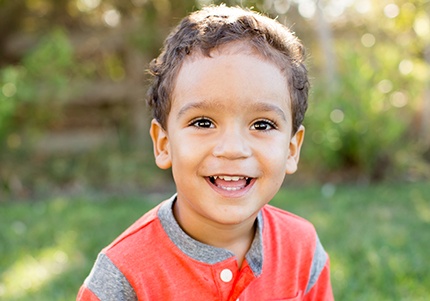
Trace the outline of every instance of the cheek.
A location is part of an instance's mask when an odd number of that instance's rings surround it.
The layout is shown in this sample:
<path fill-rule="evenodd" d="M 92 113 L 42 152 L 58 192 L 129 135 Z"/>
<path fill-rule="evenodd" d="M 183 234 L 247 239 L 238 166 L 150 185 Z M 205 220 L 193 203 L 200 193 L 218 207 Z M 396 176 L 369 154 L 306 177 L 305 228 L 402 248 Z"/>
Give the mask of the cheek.
<path fill-rule="evenodd" d="M 289 147 L 289 142 L 288 142 L 284 139 L 282 139 L 282 140 L 274 142 L 261 143 L 262 146 L 259 152 L 265 156 L 268 161 L 272 162 L 273 160 L 273 164 L 279 164 L 282 162 L 286 161 L 288 157 L 290 152 Z"/>
<path fill-rule="evenodd" d="M 198 141 L 194 141 L 193 139 L 183 138 L 179 137 L 173 140 L 171 144 L 171 152 L 172 162 L 176 163 L 176 165 L 180 165 L 184 168 L 194 165 L 200 161 L 205 151 L 205 145 Z"/>
<path fill-rule="evenodd" d="M 270 174 L 273 179 L 279 179 L 280 183 L 282 183 L 286 173 L 287 169 L 287 164 L 289 156 L 289 150 L 286 146 L 278 145 L 278 147 L 272 147 L 264 152 L 263 151 L 264 157 L 260 160 L 265 167 L 266 173 Z M 275 181 L 278 182 L 278 180 Z"/>

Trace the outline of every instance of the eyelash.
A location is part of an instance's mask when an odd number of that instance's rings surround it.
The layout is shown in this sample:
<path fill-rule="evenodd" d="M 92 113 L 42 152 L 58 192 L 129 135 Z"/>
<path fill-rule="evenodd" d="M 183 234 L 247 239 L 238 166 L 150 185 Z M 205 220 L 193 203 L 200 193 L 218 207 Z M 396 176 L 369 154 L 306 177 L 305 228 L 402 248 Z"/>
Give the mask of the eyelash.
<path fill-rule="evenodd" d="M 212 128 L 214 124 L 214 123 L 210 118 L 203 116 L 196 118 L 192 120 L 189 124 L 189 126 L 193 126 L 197 128 Z M 205 123 L 205 126 L 202 125 L 202 123 Z"/>
<path fill-rule="evenodd" d="M 258 131 L 268 131 L 279 128 L 278 127 L 277 124 L 273 121 L 266 119 L 256 120 L 252 125 L 251 128 Z M 260 124 L 260 126 L 263 122 L 265 126 L 269 126 L 270 127 L 269 129 L 265 128 L 266 129 L 260 129 L 260 130 L 256 128 L 255 127 L 256 124 Z"/>
<path fill-rule="evenodd" d="M 251 126 L 252 131 L 253 130 L 260 131 L 269 131 L 278 128 L 277 124 L 273 121 L 266 119 L 256 120 Z M 204 116 L 193 119 L 189 124 L 189 126 L 192 126 L 198 128 L 213 128 L 214 126 L 214 122 L 209 118 Z M 267 128 L 267 126 L 271 127 L 269 129 L 265 128 L 263 129 L 259 129 L 255 128 L 256 124 L 264 124 Z"/>

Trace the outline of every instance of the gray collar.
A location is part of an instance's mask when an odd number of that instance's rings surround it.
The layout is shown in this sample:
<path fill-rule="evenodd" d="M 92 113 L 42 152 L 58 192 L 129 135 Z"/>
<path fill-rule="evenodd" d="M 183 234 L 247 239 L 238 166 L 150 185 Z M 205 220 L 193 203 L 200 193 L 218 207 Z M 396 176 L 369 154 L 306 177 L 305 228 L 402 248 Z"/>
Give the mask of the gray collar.
<path fill-rule="evenodd" d="M 210 264 L 215 264 L 236 256 L 228 250 L 204 244 L 188 236 L 181 228 L 177 222 L 173 214 L 173 205 L 176 200 L 176 194 L 172 197 L 161 206 L 158 212 L 158 216 L 165 231 L 173 243 L 184 253 L 188 256 L 198 261 Z M 260 211 L 257 217 L 257 228 L 255 236 L 251 246 L 246 256 L 246 259 L 254 274 L 257 278 L 261 274 L 263 262 L 263 244 L 262 237 L 263 219 L 261 211 Z"/>

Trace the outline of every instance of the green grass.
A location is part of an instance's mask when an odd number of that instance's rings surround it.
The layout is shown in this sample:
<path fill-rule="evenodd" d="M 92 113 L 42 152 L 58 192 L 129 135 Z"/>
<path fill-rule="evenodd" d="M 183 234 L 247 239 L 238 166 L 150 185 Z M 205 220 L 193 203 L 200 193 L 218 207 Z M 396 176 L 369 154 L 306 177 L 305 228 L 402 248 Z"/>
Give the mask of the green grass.
<path fill-rule="evenodd" d="M 306 188 L 288 188 L 281 190 L 272 203 L 304 217 L 311 221 L 318 230 L 320 238 L 331 257 L 332 281 L 336 300 L 391 300 L 427 300 L 430 295 L 430 255 L 430 186 L 427 182 L 417 184 L 385 185 L 366 187 L 330 186 Z M 89 272 L 97 253 L 142 214 L 166 196 L 91 197 L 58 197 L 36 202 L 0 203 L 0 300 L 74 300 L 79 287 Z"/>
<path fill-rule="evenodd" d="M 335 294 L 337 300 L 381 300 L 429 300 L 430 292 L 430 252 L 430 183 L 422 183 L 411 185 L 387 185 L 367 188 L 351 187 L 339 187 L 333 191 L 333 187 L 324 187 L 326 198 L 321 194 L 321 190 L 312 190 L 298 195 L 288 191 L 282 191 L 274 204 L 294 212 L 313 222 L 325 247 L 331 258 L 332 281 Z"/>

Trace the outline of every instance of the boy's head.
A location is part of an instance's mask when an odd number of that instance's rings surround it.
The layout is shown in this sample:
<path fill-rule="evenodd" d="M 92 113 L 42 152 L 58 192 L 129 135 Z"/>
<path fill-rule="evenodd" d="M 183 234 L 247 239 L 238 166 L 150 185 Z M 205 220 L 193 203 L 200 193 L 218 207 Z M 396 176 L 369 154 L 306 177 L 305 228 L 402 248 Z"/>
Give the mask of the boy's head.
<path fill-rule="evenodd" d="M 210 57 L 213 50 L 220 46 L 234 42 L 242 42 L 249 43 L 255 51 L 265 59 L 269 60 L 279 67 L 285 76 L 291 101 L 292 123 L 292 130 L 293 134 L 297 131 L 302 123 L 307 106 L 309 84 L 306 68 L 304 64 L 304 47 L 290 30 L 276 21 L 252 11 L 236 7 L 216 6 L 209 6 L 184 18 L 181 22 L 168 37 L 165 42 L 163 50 L 159 57 L 150 64 L 150 71 L 154 78 L 152 85 L 148 92 L 148 103 L 153 112 L 153 116 L 163 128 L 167 130 L 167 119 L 171 109 L 172 95 L 177 75 L 187 57 L 197 53 Z"/>
<path fill-rule="evenodd" d="M 301 124 L 307 104 L 308 82 L 303 60 L 303 47 L 289 30 L 275 21 L 250 11 L 221 6 L 206 8 L 185 18 L 167 39 L 162 54 L 151 66 L 155 79 L 149 94 L 149 103 L 153 109 L 156 120 L 152 121 L 150 132 L 154 147 L 154 153 L 157 166 L 163 169 L 171 168 L 177 191 L 174 213 L 180 225 L 191 233 L 197 231 L 204 225 L 242 225 L 247 228 L 251 228 L 260 209 L 272 199 L 279 189 L 286 175 L 296 172 L 305 130 Z"/>

